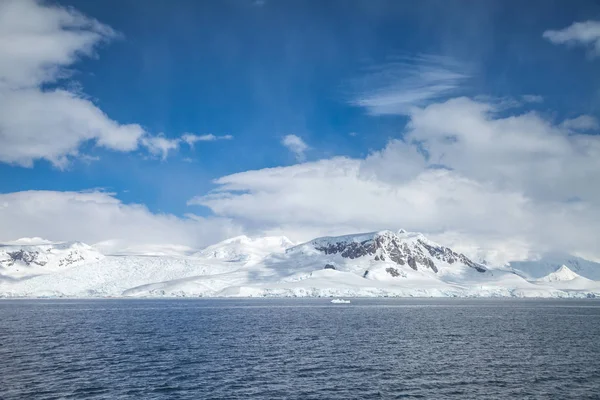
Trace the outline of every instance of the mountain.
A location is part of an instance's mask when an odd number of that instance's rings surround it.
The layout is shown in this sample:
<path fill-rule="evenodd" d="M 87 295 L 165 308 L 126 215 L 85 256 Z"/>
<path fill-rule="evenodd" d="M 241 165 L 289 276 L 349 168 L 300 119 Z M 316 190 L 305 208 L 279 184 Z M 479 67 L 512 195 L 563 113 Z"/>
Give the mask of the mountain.
<path fill-rule="evenodd" d="M 385 231 L 333 237 L 321 237 L 296 246 L 286 237 L 257 237 L 239 236 L 208 247 L 198 252 L 173 247 L 147 248 L 148 254 L 125 253 L 103 256 L 94 248 L 81 243 L 63 243 L 13 244 L 0 247 L 0 297 L 308 297 L 395 296 L 414 297 L 587 297 L 600 296 L 600 283 L 581 276 L 566 266 L 532 279 L 524 272 L 513 267 L 484 266 L 451 249 L 432 242 L 423 235 L 401 230 L 397 232 Z M 542 268 L 530 266 L 529 270 L 539 272 Z"/>
<path fill-rule="evenodd" d="M 574 279 L 581 278 L 580 276 L 572 271 L 566 266 L 562 265 L 559 269 L 537 280 L 543 282 L 557 282 L 570 281 Z"/>
<path fill-rule="evenodd" d="M 325 254 L 339 254 L 342 258 L 351 259 L 366 257 L 375 261 L 391 261 L 399 266 L 407 265 L 414 270 L 428 269 L 436 273 L 442 268 L 456 263 L 472 268 L 478 272 L 483 273 L 487 270 L 484 265 L 473 262 L 464 255 L 455 252 L 450 249 L 429 241 L 426 237 L 419 233 L 411 233 L 401 230 L 396 233 L 389 231 L 385 231 L 337 237 L 327 237 L 316 239 L 301 246 L 310 246 Z M 297 250 L 290 249 L 289 253 Z"/>
<path fill-rule="evenodd" d="M 63 269 L 82 264 L 101 260 L 104 256 L 88 245 L 78 242 L 51 243 L 45 242 L 37 242 L 40 244 L 19 244 L 22 243 L 33 243 L 29 240 L 22 240 L 9 244 L 0 244 L 0 276 L 21 279 L 28 276 L 52 273 Z"/>

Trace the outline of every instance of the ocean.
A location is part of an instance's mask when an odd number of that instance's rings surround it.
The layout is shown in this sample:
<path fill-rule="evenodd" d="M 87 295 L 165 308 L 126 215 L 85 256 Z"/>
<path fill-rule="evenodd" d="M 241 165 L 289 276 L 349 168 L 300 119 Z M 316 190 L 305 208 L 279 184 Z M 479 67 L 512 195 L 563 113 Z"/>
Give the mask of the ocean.
<path fill-rule="evenodd" d="M 600 300 L 425 299 L 351 299 L 351 304 L 331 304 L 330 299 L 116 300 L 0 300 L 0 399 L 412 399 L 510 399 L 587 399 L 600 398 Z"/>

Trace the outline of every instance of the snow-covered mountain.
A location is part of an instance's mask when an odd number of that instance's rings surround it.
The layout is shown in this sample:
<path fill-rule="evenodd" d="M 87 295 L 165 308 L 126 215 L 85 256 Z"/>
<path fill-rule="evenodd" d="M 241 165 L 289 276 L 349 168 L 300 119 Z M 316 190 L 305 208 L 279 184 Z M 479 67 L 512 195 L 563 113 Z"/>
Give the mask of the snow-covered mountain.
<path fill-rule="evenodd" d="M 574 279 L 581 278 L 580 276 L 572 271 L 566 266 L 562 265 L 559 269 L 537 280 L 543 282 L 559 282 L 570 281 Z"/>
<path fill-rule="evenodd" d="M 464 255 L 430 241 L 423 235 L 419 233 L 411 233 L 401 230 L 396 233 L 389 231 L 374 232 L 365 234 L 318 238 L 299 247 L 309 246 L 325 254 L 339 254 L 342 258 L 351 259 L 366 257 L 375 261 L 390 261 L 400 266 L 407 265 L 414 270 L 428 269 L 436 273 L 443 267 L 447 267 L 455 263 L 472 268 L 477 271 L 482 273 L 487 270 L 484 265 L 473 262 Z M 287 251 L 292 252 L 298 250 L 294 248 Z"/>
<path fill-rule="evenodd" d="M 47 274 L 78 265 L 101 260 L 104 256 L 93 248 L 83 243 L 77 242 L 51 243 L 47 242 L 39 244 L 19 244 L 22 243 L 33 243 L 30 241 L 21 240 L 10 244 L 0 244 L 0 276 L 4 276 L 17 279 L 33 275 Z"/>
<path fill-rule="evenodd" d="M 431 241 L 421 234 L 402 231 L 384 231 L 344 236 L 318 238 L 296 246 L 285 237 L 265 237 L 253 238 L 242 236 L 226 240 L 196 252 L 190 250 L 167 252 L 164 246 L 157 249 L 147 248 L 148 253 L 143 255 L 124 254 L 103 256 L 92 247 L 79 243 L 64 243 L 14 244 L 0 247 L 0 296 L 37 297 L 43 296 L 92 297 L 152 296 L 227 297 L 236 296 L 253 297 L 276 296 L 453 296 L 485 297 L 494 296 L 539 297 L 577 297 L 600 296 L 600 282 L 589 279 L 567 266 L 541 267 L 531 263 L 497 267 L 479 264 L 460 253 Z M 586 272 L 593 271 L 592 266 L 586 264 Z"/>

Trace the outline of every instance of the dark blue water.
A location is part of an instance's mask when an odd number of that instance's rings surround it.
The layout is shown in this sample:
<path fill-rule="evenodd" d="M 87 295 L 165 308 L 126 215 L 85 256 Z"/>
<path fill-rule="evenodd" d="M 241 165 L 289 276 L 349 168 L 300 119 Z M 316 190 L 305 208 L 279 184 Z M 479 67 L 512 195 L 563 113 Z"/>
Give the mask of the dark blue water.
<path fill-rule="evenodd" d="M 265 399 L 288 398 L 293 399 L 506 398 L 600 398 L 600 301 L 420 300 L 355 300 L 349 305 L 332 305 L 326 300 L 194 300 L 0 301 L 0 399 Z"/>

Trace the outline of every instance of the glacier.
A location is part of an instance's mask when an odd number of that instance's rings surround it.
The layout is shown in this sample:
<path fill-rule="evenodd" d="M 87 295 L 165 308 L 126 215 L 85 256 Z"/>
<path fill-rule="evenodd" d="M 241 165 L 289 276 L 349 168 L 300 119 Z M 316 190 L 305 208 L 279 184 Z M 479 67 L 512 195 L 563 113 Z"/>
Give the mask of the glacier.
<path fill-rule="evenodd" d="M 140 297 L 445 297 L 600 297 L 600 264 L 574 257 L 564 256 L 517 262 L 496 266 L 479 263 L 460 253 L 431 241 L 423 234 L 399 230 L 320 238 L 297 244 L 282 236 L 255 237 L 240 236 L 223 241 L 198 251 L 176 246 L 149 247 L 105 255 L 101 250 L 107 245 L 93 246 L 78 242 L 54 243 L 42 240 L 34 241 L 24 239 L 0 246 L 0 297 L 18 298 L 63 297 L 81 298 Z"/>

